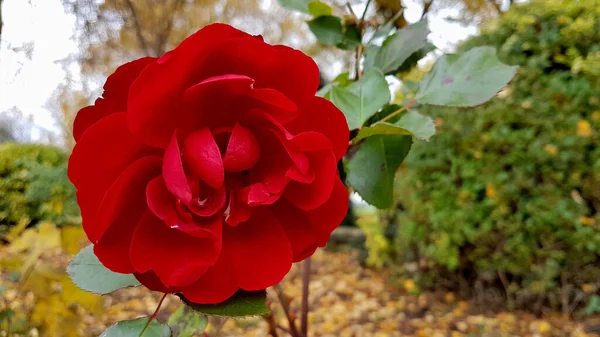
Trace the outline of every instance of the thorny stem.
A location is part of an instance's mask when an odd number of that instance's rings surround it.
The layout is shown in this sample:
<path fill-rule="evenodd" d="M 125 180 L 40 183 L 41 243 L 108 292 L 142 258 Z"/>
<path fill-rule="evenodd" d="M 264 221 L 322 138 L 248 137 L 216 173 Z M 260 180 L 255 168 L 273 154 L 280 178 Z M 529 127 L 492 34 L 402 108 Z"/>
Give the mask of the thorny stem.
<path fill-rule="evenodd" d="M 412 106 L 417 102 L 415 101 L 417 100 L 413 99 L 410 101 L 405 105 L 401 108 L 393 112 L 384 118 L 383 118 L 378 122 L 384 122 L 396 116 L 402 112 L 406 110 Z"/>
<path fill-rule="evenodd" d="M 264 320 L 268 323 L 269 329 L 268 334 L 272 336 L 273 337 L 279 337 L 278 334 L 277 330 L 278 326 L 275 321 L 273 312 L 271 311 L 270 313 L 264 316 L 263 315 Z"/>
<path fill-rule="evenodd" d="M 290 311 L 289 304 L 289 303 L 286 297 L 280 284 L 278 284 L 274 286 L 277 293 L 278 298 L 283 308 L 285 314 L 288 321 L 290 332 L 290 334 L 294 337 L 302 337 L 298 331 L 295 323 Z"/>
<path fill-rule="evenodd" d="M 144 328 L 141 332 L 139 336 L 143 336 L 145 332 L 151 323 L 151 321 L 155 318 L 159 311 L 163 302 L 167 296 L 169 294 L 165 293 L 160 300 L 155 310 L 151 316 L 149 318 Z"/>
<path fill-rule="evenodd" d="M 309 301 L 309 289 L 311 269 L 311 258 L 309 257 L 303 262 L 302 279 L 302 291 L 301 324 L 301 332 L 304 337 L 308 337 L 308 323 Z"/>

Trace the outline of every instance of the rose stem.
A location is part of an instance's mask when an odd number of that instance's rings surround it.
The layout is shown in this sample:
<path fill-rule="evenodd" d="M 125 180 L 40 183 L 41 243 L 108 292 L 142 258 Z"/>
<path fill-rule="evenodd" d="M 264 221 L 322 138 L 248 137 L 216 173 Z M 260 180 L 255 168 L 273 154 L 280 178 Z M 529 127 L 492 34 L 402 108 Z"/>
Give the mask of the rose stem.
<path fill-rule="evenodd" d="M 303 337 L 308 337 L 308 323 L 309 301 L 309 290 L 311 267 L 311 258 L 309 257 L 303 262 L 302 281 L 302 300 L 301 323 L 301 330 Z"/>
<path fill-rule="evenodd" d="M 397 115 L 406 110 L 416 103 L 416 101 L 417 100 L 413 99 L 406 104 L 406 105 L 399 109 L 393 112 L 384 118 L 379 121 L 380 122 L 384 122 L 392 118 Z"/>
<path fill-rule="evenodd" d="M 272 311 L 268 314 L 263 316 L 264 320 L 268 323 L 269 329 L 268 334 L 269 334 L 273 337 L 279 337 L 278 334 L 277 329 L 277 325 L 275 321 L 273 311 Z"/>
<path fill-rule="evenodd" d="M 169 294 L 165 293 L 164 294 L 160 300 L 154 312 L 149 318 L 144 328 L 140 334 L 139 336 L 141 337 L 144 334 L 151 322 L 156 316 L 163 302 L 167 296 Z"/>
<path fill-rule="evenodd" d="M 302 337 L 299 333 L 295 324 L 294 320 L 291 315 L 291 313 L 289 307 L 289 303 L 286 297 L 280 284 L 278 284 L 274 286 L 276 290 L 278 297 L 287 318 L 291 334 L 294 337 Z"/>

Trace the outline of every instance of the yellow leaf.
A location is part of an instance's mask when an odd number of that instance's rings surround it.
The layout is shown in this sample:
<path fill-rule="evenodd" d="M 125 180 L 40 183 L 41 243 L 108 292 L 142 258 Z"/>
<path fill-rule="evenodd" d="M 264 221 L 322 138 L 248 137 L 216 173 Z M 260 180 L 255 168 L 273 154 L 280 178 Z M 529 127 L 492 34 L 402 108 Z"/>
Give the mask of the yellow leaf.
<path fill-rule="evenodd" d="M 24 218 L 19 221 L 16 226 L 13 227 L 11 231 L 7 234 L 6 234 L 5 238 L 9 243 L 13 241 L 18 238 L 19 235 L 25 230 L 27 226 L 30 222 L 30 218 Z"/>
<path fill-rule="evenodd" d="M 587 226 L 591 226 L 595 224 L 595 220 L 592 218 L 584 216 L 581 216 L 579 219 L 579 220 L 582 224 Z"/>
<path fill-rule="evenodd" d="M 416 285 L 413 279 L 408 279 L 404 281 L 403 286 L 407 292 L 412 292 L 416 289 Z"/>
<path fill-rule="evenodd" d="M 585 120 L 579 120 L 577 124 L 577 135 L 584 137 L 590 137 L 592 134 L 592 130 L 591 126 L 589 122 Z"/>
<path fill-rule="evenodd" d="M 70 279 L 67 275 L 63 275 L 62 280 L 62 298 L 66 306 L 70 306 L 76 304 L 80 305 L 83 308 L 88 312 L 93 314 L 100 315 L 103 310 L 103 301 L 101 296 L 96 294 L 90 293 L 82 290 L 75 285 Z"/>
<path fill-rule="evenodd" d="M 26 251 L 35 246 L 37 240 L 38 234 L 37 230 L 32 228 L 26 230 L 8 246 L 8 252 L 13 254 L 22 252 Z"/>
<path fill-rule="evenodd" d="M 38 225 L 39 227 L 39 233 L 38 240 L 36 243 L 36 249 L 44 249 L 60 247 L 61 245 L 61 237 L 60 232 L 53 223 L 47 222 L 43 222 Z"/>
<path fill-rule="evenodd" d="M 544 147 L 544 151 L 553 157 L 557 156 L 558 154 L 558 149 L 555 145 L 551 144 L 546 144 Z"/>
<path fill-rule="evenodd" d="M 78 253 L 82 247 L 82 243 L 84 242 L 86 237 L 84 232 L 81 227 L 72 226 L 62 227 L 61 234 L 61 238 L 63 250 L 69 254 L 74 255 Z"/>
<path fill-rule="evenodd" d="M 495 198 L 497 194 L 496 191 L 496 190 L 493 184 L 487 184 L 486 189 L 486 196 L 489 198 Z"/>
<path fill-rule="evenodd" d="M 594 111 L 592 114 L 592 119 L 596 121 L 600 120 L 600 111 Z"/>
<path fill-rule="evenodd" d="M 596 287 L 594 285 L 590 284 L 583 284 L 581 287 L 582 291 L 589 294 L 590 293 L 592 293 L 596 291 Z"/>

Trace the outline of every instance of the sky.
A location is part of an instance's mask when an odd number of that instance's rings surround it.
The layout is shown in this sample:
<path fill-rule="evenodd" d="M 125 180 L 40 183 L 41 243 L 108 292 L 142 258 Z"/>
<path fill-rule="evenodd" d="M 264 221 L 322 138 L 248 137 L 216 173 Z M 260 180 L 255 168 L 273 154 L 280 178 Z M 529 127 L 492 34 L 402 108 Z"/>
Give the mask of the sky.
<path fill-rule="evenodd" d="M 66 14 L 60 0 L 4 0 L 2 10 L 4 25 L 2 32 L 0 47 L 0 115 L 14 107 L 22 111 L 26 118 L 31 120 L 34 125 L 31 136 L 31 141 L 48 141 L 43 135 L 48 132 L 58 135 L 60 129 L 51 113 L 45 106 L 55 89 L 66 77 L 60 61 L 77 52 L 77 45 L 72 37 L 76 19 L 71 15 Z M 459 24 L 446 21 L 442 18 L 452 12 L 446 12 L 430 18 L 430 28 L 432 32 L 428 39 L 444 51 L 450 51 L 455 44 L 477 31 L 475 27 L 464 27 Z M 419 18 L 421 9 L 417 6 L 410 6 L 416 0 L 406 0 L 405 4 L 409 5 L 406 15 L 408 21 L 415 21 Z M 21 51 L 14 52 L 12 48 L 18 48 L 27 44 L 34 45 L 33 51 L 30 56 Z M 360 11 L 360 5 L 355 10 Z M 76 71 L 77 66 L 73 65 Z"/>

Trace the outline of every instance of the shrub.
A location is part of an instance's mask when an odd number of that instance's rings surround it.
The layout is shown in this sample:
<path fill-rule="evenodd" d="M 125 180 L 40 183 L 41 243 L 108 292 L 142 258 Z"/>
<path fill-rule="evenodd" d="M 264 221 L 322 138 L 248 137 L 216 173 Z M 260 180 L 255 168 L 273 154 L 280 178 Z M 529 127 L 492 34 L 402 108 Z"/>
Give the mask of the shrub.
<path fill-rule="evenodd" d="M 8 229 L 21 221 L 29 220 L 32 225 L 43 220 L 54 222 L 58 225 L 75 224 L 79 222 L 79 212 L 75 197 L 75 189 L 69 181 L 66 174 L 67 154 L 58 148 L 41 145 L 8 143 L 2 143 L 0 147 L 0 234 L 5 233 Z"/>
<path fill-rule="evenodd" d="M 501 286 L 506 292 L 511 304 L 535 304 L 537 310 L 544 305 L 559 306 L 568 311 L 574 296 L 580 296 L 596 286 L 600 276 L 600 169 L 600 15 L 600 1 L 565 1 L 536 1 L 513 8 L 480 35 L 465 43 L 464 49 L 479 45 L 494 45 L 504 62 L 522 67 L 511 85 L 489 104 L 468 111 L 435 108 L 425 112 L 437 119 L 438 133 L 429 144 L 417 143 L 410 154 L 398 185 L 399 207 L 407 210 L 398 214 L 397 254 L 405 259 L 427 258 L 434 266 L 432 275 L 445 275 L 490 286 Z"/>

